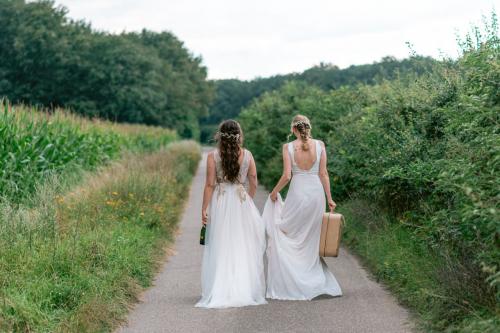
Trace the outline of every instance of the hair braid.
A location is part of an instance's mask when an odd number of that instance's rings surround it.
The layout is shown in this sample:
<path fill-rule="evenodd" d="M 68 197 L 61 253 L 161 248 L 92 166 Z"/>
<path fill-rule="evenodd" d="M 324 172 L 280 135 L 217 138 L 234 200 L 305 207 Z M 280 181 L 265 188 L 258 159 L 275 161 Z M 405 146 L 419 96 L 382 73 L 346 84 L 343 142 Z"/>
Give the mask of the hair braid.
<path fill-rule="evenodd" d="M 297 130 L 299 134 L 299 138 L 302 142 L 301 146 L 302 150 L 306 151 L 310 149 L 309 148 L 308 142 L 311 137 L 311 127 L 309 119 L 305 116 L 301 115 L 296 115 L 298 116 L 295 116 L 292 122 L 292 129 L 296 129 Z"/>

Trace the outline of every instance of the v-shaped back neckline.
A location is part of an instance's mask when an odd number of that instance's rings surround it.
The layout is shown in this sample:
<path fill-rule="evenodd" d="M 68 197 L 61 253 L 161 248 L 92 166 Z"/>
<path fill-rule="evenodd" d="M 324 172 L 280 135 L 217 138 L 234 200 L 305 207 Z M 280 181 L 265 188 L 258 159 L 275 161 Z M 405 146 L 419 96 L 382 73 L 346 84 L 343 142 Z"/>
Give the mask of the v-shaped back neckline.
<path fill-rule="evenodd" d="M 310 172 L 316 165 L 319 159 L 318 156 L 318 142 L 316 139 L 312 139 L 314 142 L 315 154 L 315 158 L 310 168 L 306 169 L 302 169 L 296 162 L 295 157 L 295 147 L 292 141 L 290 143 L 292 147 L 292 151 L 293 153 L 291 157 L 292 157 L 292 162 L 295 166 L 298 169 L 303 172 Z"/>

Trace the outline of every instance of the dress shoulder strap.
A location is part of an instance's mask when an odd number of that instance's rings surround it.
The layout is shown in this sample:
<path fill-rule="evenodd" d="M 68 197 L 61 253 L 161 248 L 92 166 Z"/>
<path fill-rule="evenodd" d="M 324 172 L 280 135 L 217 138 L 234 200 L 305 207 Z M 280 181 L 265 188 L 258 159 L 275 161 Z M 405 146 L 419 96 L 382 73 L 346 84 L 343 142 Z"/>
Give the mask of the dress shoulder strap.
<path fill-rule="evenodd" d="M 219 162 L 220 160 L 220 155 L 218 149 L 215 149 L 213 152 L 213 154 L 215 162 Z"/>
<path fill-rule="evenodd" d="M 315 139 L 316 149 L 316 155 L 317 159 L 315 160 L 319 161 L 320 160 L 322 151 L 322 147 L 319 140 Z"/>
<path fill-rule="evenodd" d="M 248 167 L 249 165 L 250 159 L 250 155 L 248 150 L 244 148 L 243 149 L 243 157 L 242 166 Z"/>
<path fill-rule="evenodd" d="M 294 153 L 294 151 L 293 142 L 289 142 L 287 145 L 288 149 L 288 151 L 290 158 L 292 162 L 292 164 L 295 164 Z"/>
<path fill-rule="evenodd" d="M 242 162 L 240 166 L 240 174 L 239 179 L 240 183 L 245 183 L 249 168 L 250 162 L 250 158 L 251 154 L 250 153 L 247 149 L 243 149 L 242 154 L 243 152 L 243 157 Z"/>

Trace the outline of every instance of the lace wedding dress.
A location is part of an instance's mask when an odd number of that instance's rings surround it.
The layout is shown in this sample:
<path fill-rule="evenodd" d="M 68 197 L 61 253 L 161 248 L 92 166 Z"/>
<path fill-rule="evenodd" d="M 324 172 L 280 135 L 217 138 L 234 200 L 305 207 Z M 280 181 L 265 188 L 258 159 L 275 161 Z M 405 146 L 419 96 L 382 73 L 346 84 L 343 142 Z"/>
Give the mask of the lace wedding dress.
<path fill-rule="evenodd" d="M 232 183 L 224 182 L 219 152 L 216 149 L 213 153 L 216 164 L 216 187 L 209 208 L 209 221 L 207 225 L 205 246 L 202 267 L 202 297 L 195 307 L 216 308 L 236 307 L 251 305 L 265 304 L 265 280 L 263 263 L 266 245 L 265 232 L 265 226 L 258 210 L 242 184 L 246 182 L 249 166 L 252 156 L 248 150 L 244 150 L 243 160 L 240 168 L 239 183 Z"/>
<path fill-rule="evenodd" d="M 268 199 L 263 212 L 263 217 L 266 224 L 268 239 L 267 256 L 268 260 L 267 293 L 268 298 L 288 300 L 309 300 L 321 294 L 328 294 L 334 296 L 342 295 L 341 289 L 337 281 L 319 254 L 319 245 L 322 216 L 325 211 L 326 202 L 323 188 L 318 175 L 322 146 L 315 139 L 316 153 L 316 161 L 309 170 L 303 170 L 298 167 L 295 161 L 293 143 L 288 143 L 288 151 L 292 165 L 292 178 L 285 202 L 280 197 L 274 202 Z"/>

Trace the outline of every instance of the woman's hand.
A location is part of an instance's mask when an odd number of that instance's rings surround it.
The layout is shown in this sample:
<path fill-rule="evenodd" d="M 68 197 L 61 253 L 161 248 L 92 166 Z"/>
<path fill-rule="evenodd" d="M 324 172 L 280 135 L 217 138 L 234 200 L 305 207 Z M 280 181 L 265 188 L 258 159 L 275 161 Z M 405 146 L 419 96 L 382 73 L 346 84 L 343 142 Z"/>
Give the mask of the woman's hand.
<path fill-rule="evenodd" d="M 207 210 L 202 210 L 202 224 L 205 225 L 207 224 L 208 220 L 208 215 L 206 211 Z"/>
<path fill-rule="evenodd" d="M 336 207 L 336 203 L 331 199 L 328 200 L 328 204 L 330 211 L 331 212 L 333 212 L 334 211 Z"/>
<path fill-rule="evenodd" d="M 273 191 L 270 193 L 270 198 L 273 202 L 277 200 L 277 192 Z"/>

